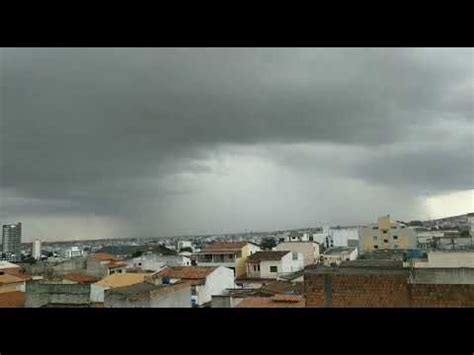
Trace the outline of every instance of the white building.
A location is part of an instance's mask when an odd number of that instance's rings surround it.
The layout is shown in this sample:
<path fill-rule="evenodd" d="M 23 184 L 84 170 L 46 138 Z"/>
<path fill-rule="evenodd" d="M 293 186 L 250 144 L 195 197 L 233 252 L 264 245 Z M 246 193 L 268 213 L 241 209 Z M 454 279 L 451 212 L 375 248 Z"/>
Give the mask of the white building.
<path fill-rule="evenodd" d="M 38 239 L 37 239 L 33 242 L 32 251 L 32 257 L 37 260 L 39 260 L 40 259 L 42 254 L 41 253 L 41 244 L 42 244 L 40 240 Z"/>
<path fill-rule="evenodd" d="M 283 274 L 292 273 L 304 269 L 304 261 L 302 253 L 294 253 L 288 250 L 284 251 L 258 251 L 247 258 L 247 278 L 276 279 Z"/>
<path fill-rule="evenodd" d="M 157 274 L 158 276 L 163 278 L 163 280 L 167 279 L 171 283 L 181 280 L 185 281 L 191 284 L 191 301 L 192 306 L 197 307 L 210 303 L 213 295 L 223 295 L 227 289 L 231 289 L 235 287 L 234 282 L 234 274 L 233 270 L 223 266 L 206 267 L 198 266 L 187 266 L 185 267 L 168 267 Z"/>
<path fill-rule="evenodd" d="M 192 244 L 192 243 L 193 242 L 184 240 L 182 241 L 178 241 L 177 246 L 177 250 L 179 251 L 184 248 L 189 248 L 193 249 Z"/>
<path fill-rule="evenodd" d="M 162 269 L 166 266 L 191 266 L 191 261 L 190 257 L 183 255 L 159 255 L 151 253 L 147 253 L 137 257 L 126 260 L 127 265 L 127 269 L 140 269 L 143 271 L 158 271 Z"/>
<path fill-rule="evenodd" d="M 304 266 L 315 264 L 319 263 L 320 251 L 320 247 L 318 243 L 309 241 L 307 242 L 302 242 L 296 241 L 298 242 L 284 242 L 277 245 L 273 250 L 279 251 L 283 251 L 288 250 L 294 253 L 302 253 L 303 256 Z"/>
<path fill-rule="evenodd" d="M 427 254 L 427 259 L 421 260 L 415 260 L 411 262 L 406 262 L 405 265 L 407 266 L 411 266 L 415 268 L 474 268 L 474 251 L 470 250 L 459 250 L 457 251 L 429 251 Z"/>
<path fill-rule="evenodd" d="M 72 247 L 65 249 L 64 256 L 65 254 L 65 258 L 67 258 L 82 257 L 84 254 L 83 249 L 77 246 L 72 246 Z"/>
<path fill-rule="evenodd" d="M 358 249 L 354 247 L 333 247 L 325 251 L 321 256 L 321 260 L 323 264 L 328 266 L 335 265 L 339 265 L 341 262 L 346 261 L 356 260 L 358 255 Z"/>

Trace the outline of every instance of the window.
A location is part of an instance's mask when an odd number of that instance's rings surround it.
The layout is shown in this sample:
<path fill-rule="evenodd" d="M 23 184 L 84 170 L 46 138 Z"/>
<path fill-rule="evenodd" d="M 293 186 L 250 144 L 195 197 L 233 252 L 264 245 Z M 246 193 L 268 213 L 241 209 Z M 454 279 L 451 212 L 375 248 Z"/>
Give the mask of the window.
<path fill-rule="evenodd" d="M 373 236 L 373 240 L 377 240 L 379 238 L 377 236 Z"/>
<path fill-rule="evenodd" d="M 194 295 L 198 295 L 197 294 L 196 286 L 192 286 L 191 289 L 191 295 L 196 296 Z"/>
<path fill-rule="evenodd" d="M 388 239 L 384 239 L 384 243 L 388 243 Z"/>
<path fill-rule="evenodd" d="M 397 226 L 391 226 L 391 229 L 397 229 Z"/>
<path fill-rule="evenodd" d="M 374 245 L 374 249 L 378 249 L 378 245 Z"/>
<path fill-rule="evenodd" d="M 275 273 L 277 272 L 277 266 L 270 266 L 270 272 Z"/>
<path fill-rule="evenodd" d="M 374 230 L 378 230 L 378 226 L 375 226 L 371 228 Z"/>
<path fill-rule="evenodd" d="M 142 266 L 142 263 L 138 263 L 139 266 Z"/>
<path fill-rule="evenodd" d="M 398 240 L 398 236 L 394 235 L 393 238 L 394 240 Z"/>
<path fill-rule="evenodd" d="M 260 264 L 257 265 L 257 270 L 260 271 Z"/>
<path fill-rule="evenodd" d="M 387 232 L 387 230 L 383 230 L 383 233 L 386 234 Z"/>
<path fill-rule="evenodd" d="M 257 265 L 253 265 L 253 271 L 257 271 Z"/>

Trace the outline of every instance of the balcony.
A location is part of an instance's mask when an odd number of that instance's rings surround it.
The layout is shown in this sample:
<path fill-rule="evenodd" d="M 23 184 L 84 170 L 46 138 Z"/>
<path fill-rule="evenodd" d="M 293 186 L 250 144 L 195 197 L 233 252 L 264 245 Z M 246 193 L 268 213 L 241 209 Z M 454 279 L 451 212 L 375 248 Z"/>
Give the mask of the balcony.
<path fill-rule="evenodd" d="M 197 260 L 197 264 L 200 265 L 212 266 L 216 266 L 220 265 L 228 267 L 235 267 L 236 259 L 235 255 L 233 254 L 204 254 L 202 255 L 198 255 Z"/>

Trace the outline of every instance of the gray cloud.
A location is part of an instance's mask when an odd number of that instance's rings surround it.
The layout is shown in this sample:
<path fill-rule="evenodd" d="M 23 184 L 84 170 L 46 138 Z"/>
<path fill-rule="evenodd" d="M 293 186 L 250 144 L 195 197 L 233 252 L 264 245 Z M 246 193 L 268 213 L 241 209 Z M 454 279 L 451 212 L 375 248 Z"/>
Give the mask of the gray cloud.
<path fill-rule="evenodd" d="M 473 189 L 472 86 L 473 82 L 472 49 L 89 49 L 72 49 L 1 49 L 0 56 L 0 190 L 3 196 L 0 208 L 0 218 L 25 218 L 29 215 L 78 216 L 89 214 L 118 218 L 135 226 L 138 220 L 146 233 L 196 228 L 212 230 L 214 222 L 224 228 L 239 229 L 239 220 L 232 220 L 232 213 L 248 208 L 245 197 L 231 208 L 222 207 L 221 224 L 204 216 L 217 212 L 200 196 L 205 190 L 210 201 L 216 192 L 205 182 L 228 176 L 219 167 L 218 161 L 249 161 L 254 156 L 277 165 L 280 172 L 287 168 L 297 173 L 314 175 L 324 180 L 328 194 L 341 198 L 337 181 L 351 185 L 350 181 L 377 186 L 396 196 L 404 195 L 405 200 L 394 203 L 394 211 L 427 190 L 436 193 Z M 245 215 L 242 223 L 258 225 L 259 210 L 273 210 L 270 203 L 260 198 L 252 215 Z M 284 184 L 305 183 L 309 191 L 311 182 L 302 177 L 274 181 L 280 190 L 289 191 L 298 187 Z M 287 223 L 299 223 L 300 209 L 293 208 L 282 218 Z M 252 176 L 261 176 L 254 169 L 233 184 L 252 185 Z M 346 210 L 345 215 L 333 216 L 333 220 L 352 220 L 363 216 Z M 423 207 L 415 202 L 412 214 L 421 213 Z M 308 205 L 303 192 L 298 199 L 300 206 Z M 312 214 L 316 220 L 322 209 L 316 205 Z M 271 224 L 271 217 L 266 217 L 265 225 Z M 231 167 L 228 174 L 238 174 Z M 194 217 L 198 208 L 201 218 Z"/>

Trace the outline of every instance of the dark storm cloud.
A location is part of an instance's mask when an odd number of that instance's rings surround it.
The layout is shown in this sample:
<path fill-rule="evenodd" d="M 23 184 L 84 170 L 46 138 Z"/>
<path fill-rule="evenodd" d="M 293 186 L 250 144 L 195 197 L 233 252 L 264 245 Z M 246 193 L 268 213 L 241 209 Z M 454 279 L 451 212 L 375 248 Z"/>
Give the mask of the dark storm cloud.
<path fill-rule="evenodd" d="M 33 204 L 41 211 L 82 213 L 91 212 L 101 215 L 126 215 L 152 205 L 166 195 L 183 195 L 198 189 L 193 184 L 181 185 L 168 179 L 176 173 L 209 174 L 212 170 L 205 162 L 223 145 L 262 145 L 315 144 L 344 145 L 347 163 L 341 166 L 329 149 L 321 159 L 328 161 L 324 169 L 372 183 L 396 187 L 426 185 L 433 189 L 456 190 L 473 188 L 472 162 L 472 49 L 3 49 L 0 54 L 0 101 L 1 187 L 8 195 L 45 202 Z M 432 130 L 433 122 L 441 122 L 447 138 Z M 9 212 L 14 208 L 5 199 L 0 208 Z M 456 130 L 463 128 L 463 137 L 457 142 Z M 288 165 L 300 160 L 303 167 L 309 163 L 295 157 Z M 351 154 L 359 149 L 369 154 Z M 406 149 L 386 148 L 407 145 Z"/>

